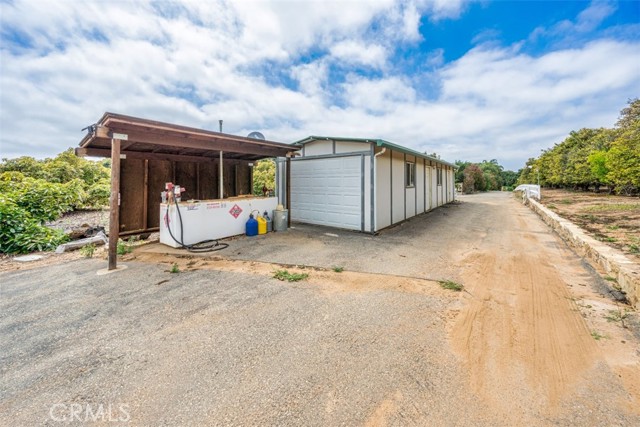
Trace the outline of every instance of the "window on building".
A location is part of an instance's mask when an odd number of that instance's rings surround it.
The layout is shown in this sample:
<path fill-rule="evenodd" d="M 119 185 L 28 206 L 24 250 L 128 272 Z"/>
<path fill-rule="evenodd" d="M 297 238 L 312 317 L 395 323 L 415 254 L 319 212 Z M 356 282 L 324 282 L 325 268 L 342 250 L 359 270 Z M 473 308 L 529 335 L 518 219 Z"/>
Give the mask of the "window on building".
<path fill-rule="evenodd" d="M 411 188 L 414 187 L 415 183 L 415 163 L 406 162 L 405 167 L 405 184 L 407 188 Z"/>
<path fill-rule="evenodd" d="M 442 185 L 442 168 L 437 168 L 437 185 Z"/>

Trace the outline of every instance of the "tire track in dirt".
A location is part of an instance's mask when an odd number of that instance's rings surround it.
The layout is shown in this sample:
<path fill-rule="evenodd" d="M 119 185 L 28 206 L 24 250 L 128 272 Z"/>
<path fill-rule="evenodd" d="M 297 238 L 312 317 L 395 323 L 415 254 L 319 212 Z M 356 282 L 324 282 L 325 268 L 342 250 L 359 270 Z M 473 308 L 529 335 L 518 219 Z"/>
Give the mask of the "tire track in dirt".
<path fill-rule="evenodd" d="M 486 236 L 482 238 L 475 251 L 467 255 L 458 263 L 463 269 L 463 281 L 470 294 L 450 331 L 450 341 L 455 352 L 461 356 L 468 370 L 470 387 L 489 404 L 492 411 L 504 414 L 509 423 L 539 423 L 538 414 L 550 415 L 557 410 L 559 402 L 602 357 L 596 343 L 570 294 L 562 275 L 551 261 L 554 255 L 536 235 L 539 231 L 508 209 L 492 209 L 499 217 L 494 219 Z M 513 202 L 513 206 L 518 213 L 519 206 Z"/>

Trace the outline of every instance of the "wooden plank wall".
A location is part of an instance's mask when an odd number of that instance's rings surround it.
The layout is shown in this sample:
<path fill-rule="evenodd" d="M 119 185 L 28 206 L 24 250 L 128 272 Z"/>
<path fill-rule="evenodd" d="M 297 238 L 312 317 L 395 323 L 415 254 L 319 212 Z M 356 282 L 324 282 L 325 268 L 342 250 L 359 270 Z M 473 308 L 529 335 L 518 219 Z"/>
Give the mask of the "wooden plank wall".
<path fill-rule="evenodd" d="M 156 230 L 159 226 L 159 205 L 161 201 L 161 193 L 164 189 L 166 182 L 172 182 L 186 188 L 181 200 L 197 199 L 202 200 L 218 198 L 218 162 L 181 162 L 157 160 L 122 159 L 121 164 L 121 178 L 120 191 L 121 195 L 120 212 L 120 233 L 133 234 Z M 250 194 L 251 170 L 247 162 L 235 161 L 225 161 L 224 168 L 224 185 L 225 197 L 229 197 L 246 194 Z"/>

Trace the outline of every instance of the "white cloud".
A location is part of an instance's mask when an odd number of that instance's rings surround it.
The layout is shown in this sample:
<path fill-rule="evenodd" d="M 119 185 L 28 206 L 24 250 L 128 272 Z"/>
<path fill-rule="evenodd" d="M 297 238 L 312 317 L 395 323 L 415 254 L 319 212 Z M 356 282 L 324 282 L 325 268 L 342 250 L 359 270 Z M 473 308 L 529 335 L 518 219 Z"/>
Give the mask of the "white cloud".
<path fill-rule="evenodd" d="M 329 49 L 330 53 L 333 57 L 341 62 L 349 64 L 364 65 L 374 68 L 383 68 L 386 62 L 387 52 L 383 46 L 375 44 L 368 44 L 353 40 L 346 40 L 335 44 Z"/>
<path fill-rule="evenodd" d="M 576 38 L 580 37 L 597 29 L 605 19 L 615 12 L 616 8 L 615 4 L 606 0 L 593 0 L 586 9 L 579 13 L 575 20 L 563 20 L 547 28 L 543 27 L 539 27 L 534 30 L 530 36 L 530 41 L 535 41 L 543 37 L 560 38 L 554 42 L 560 45 L 567 45 L 574 42 Z"/>
<path fill-rule="evenodd" d="M 327 83 L 328 77 L 328 66 L 326 61 L 317 61 L 311 63 L 298 65 L 292 68 L 291 76 L 298 81 L 298 86 L 303 93 L 310 96 L 317 96 L 321 98 L 325 96 L 325 92 L 324 87 Z"/>
<path fill-rule="evenodd" d="M 385 112 L 391 112 L 400 104 L 412 104 L 415 100 L 415 92 L 413 88 L 399 78 L 394 77 L 375 80 L 353 76 L 343 85 L 345 100 L 350 108 L 355 108 L 378 115 Z"/>
<path fill-rule="evenodd" d="M 435 48 L 426 58 L 426 69 L 407 76 L 390 62 L 396 46 L 414 46 L 418 38 L 421 18 L 438 19 L 459 16 L 466 3 L 433 1 L 395 2 L 389 0 L 369 2 L 248 1 L 238 2 L 86 2 L 60 1 L 43 8 L 38 1 L 18 1 L 0 4 L 3 44 L 0 54 L 0 149 L 2 157 L 22 155 L 49 156 L 78 143 L 82 136 L 80 129 L 98 119 L 105 110 L 217 130 L 217 119 L 225 119 L 225 131 L 242 134 L 259 129 L 271 139 L 290 142 L 312 134 L 381 137 L 421 151 L 438 152 L 447 160 L 497 158 L 513 168 L 564 137 L 573 128 L 611 126 L 628 97 L 638 96 L 640 43 L 603 39 L 562 48 L 535 57 L 521 52 L 518 45 L 507 47 L 484 44 L 471 50 L 454 63 L 444 64 L 444 50 Z M 574 21 L 588 27 L 608 12 L 593 5 Z M 440 91 L 424 96 L 416 84 L 426 79 Z M 29 39 L 30 47 L 22 49 L 10 37 Z"/>
<path fill-rule="evenodd" d="M 431 19 L 435 20 L 439 20 L 447 18 L 455 18 L 459 17 L 465 6 L 468 1 L 462 0 L 426 0 L 426 4 L 431 13 Z"/>
<path fill-rule="evenodd" d="M 610 16 L 616 10 L 616 6 L 611 1 L 594 0 L 589 7 L 580 13 L 577 18 L 575 25 L 573 27 L 576 31 L 583 32 L 592 31 L 600 25 L 604 19 Z"/>

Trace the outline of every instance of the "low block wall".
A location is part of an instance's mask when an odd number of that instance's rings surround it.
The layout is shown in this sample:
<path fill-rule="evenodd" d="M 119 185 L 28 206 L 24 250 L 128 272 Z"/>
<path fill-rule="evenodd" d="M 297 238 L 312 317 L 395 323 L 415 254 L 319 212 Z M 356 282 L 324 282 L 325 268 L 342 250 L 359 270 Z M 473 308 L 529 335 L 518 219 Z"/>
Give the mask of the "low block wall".
<path fill-rule="evenodd" d="M 569 246 L 593 265 L 601 267 L 610 276 L 616 279 L 620 288 L 626 295 L 627 299 L 636 309 L 640 308 L 640 265 L 627 257 L 618 250 L 607 245 L 589 236 L 579 227 L 548 209 L 535 200 L 529 199 L 528 204 L 552 229 L 558 233 Z"/>

